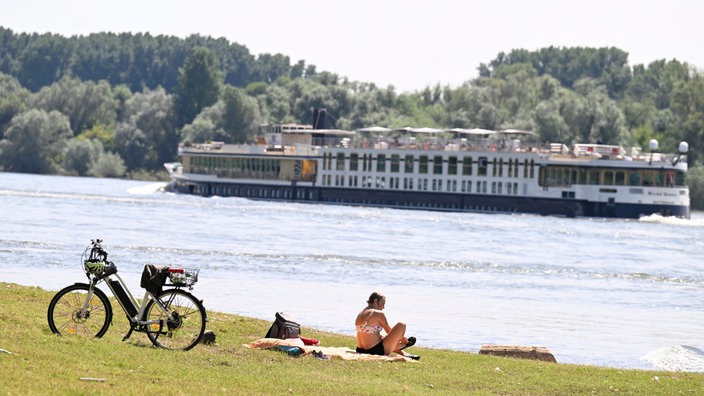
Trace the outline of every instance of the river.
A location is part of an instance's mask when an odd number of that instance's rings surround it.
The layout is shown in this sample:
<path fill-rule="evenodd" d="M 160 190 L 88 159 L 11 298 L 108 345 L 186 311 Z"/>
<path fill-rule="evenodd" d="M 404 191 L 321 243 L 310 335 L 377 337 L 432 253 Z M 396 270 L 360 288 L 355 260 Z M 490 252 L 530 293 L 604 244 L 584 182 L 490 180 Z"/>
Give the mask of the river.
<path fill-rule="evenodd" d="M 92 238 L 100 238 L 133 292 L 138 290 L 142 265 L 149 263 L 200 268 L 200 279 L 193 293 L 204 300 L 207 309 L 272 320 L 276 311 L 288 312 L 306 327 L 354 335 L 353 319 L 373 290 L 387 295 L 386 311 L 390 321 L 406 321 L 409 335 L 417 336 L 419 346 L 477 352 L 482 344 L 545 346 L 561 362 L 611 367 L 704 372 L 704 213 L 694 212 L 690 220 L 653 216 L 637 220 L 562 218 L 521 215 L 450 213 L 258 201 L 236 198 L 206 198 L 160 192 L 163 183 L 107 179 L 0 173 L 0 272 L 2 281 L 57 290 L 71 283 L 85 280 L 80 263 L 81 254 Z M 47 326 L 41 317 L 36 325 Z"/>

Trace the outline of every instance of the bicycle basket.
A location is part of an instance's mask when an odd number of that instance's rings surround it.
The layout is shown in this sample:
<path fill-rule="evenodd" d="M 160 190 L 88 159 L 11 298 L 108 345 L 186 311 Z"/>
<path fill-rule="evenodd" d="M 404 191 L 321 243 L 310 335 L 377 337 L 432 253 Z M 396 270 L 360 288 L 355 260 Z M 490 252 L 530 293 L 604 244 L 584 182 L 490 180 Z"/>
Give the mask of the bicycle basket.
<path fill-rule="evenodd" d="M 198 279 L 199 269 L 171 269 L 169 273 L 169 278 L 171 282 L 174 286 L 191 286 L 197 283 Z"/>

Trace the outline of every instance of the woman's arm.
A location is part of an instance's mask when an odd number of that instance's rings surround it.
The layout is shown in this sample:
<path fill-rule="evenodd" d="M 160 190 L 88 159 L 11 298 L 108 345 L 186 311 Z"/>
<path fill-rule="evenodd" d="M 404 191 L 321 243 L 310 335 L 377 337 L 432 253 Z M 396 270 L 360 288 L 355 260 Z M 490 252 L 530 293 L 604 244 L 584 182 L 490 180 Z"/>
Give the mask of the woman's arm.
<path fill-rule="evenodd" d="M 387 334 L 389 334 L 391 330 L 391 328 L 388 323 L 385 314 L 381 311 L 377 311 L 379 316 L 379 322 L 380 324 Z"/>

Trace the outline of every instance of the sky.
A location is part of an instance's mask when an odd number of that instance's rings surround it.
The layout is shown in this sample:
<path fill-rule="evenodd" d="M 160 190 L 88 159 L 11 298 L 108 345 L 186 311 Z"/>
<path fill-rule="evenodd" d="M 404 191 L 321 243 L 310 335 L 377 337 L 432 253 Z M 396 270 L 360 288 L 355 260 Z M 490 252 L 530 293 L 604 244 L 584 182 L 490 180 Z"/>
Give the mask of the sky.
<path fill-rule="evenodd" d="M 704 15 L 704 0 L 639 1 L 625 0 L 425 0 L 201 0 L 197 1 L 173 0 L 0 0 L 0 25 L 17 33 L 51 33 L 69 36 L 105 32 L 125 32 L 184 37 L 194 34 L 225 39 L 246 46 L 253 55 L 265 53 L 288 55 L 293 65 L 300 60 L 353 81 L 368 82 L 384 88 L 393 85 L 397 92 L 411 92 L 438 84 L 456 87 L 477 77 L 478 66 L 514 49 L 538 50 L 547 47 L 615 47 L 629 53 L 629 65 L 644 64 L 663 59 L 685 62 L 704 71 L 704 29 L 701 21 Z"/>

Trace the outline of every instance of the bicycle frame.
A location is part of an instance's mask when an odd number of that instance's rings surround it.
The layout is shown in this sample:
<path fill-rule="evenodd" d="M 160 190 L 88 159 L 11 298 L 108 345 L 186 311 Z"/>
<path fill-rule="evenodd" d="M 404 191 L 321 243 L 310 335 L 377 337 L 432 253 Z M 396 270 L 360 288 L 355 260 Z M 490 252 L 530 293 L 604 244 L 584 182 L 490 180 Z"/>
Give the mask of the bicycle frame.
<path fill-rule="evenodd" d="M 128 289 L 126 284 L 118 274 L 114 273 L 101 277 L 94 276 L 91 280 L 91 287 L 85 301 L 83 309 L 87 309 L 88 304 L 92 297 L 92 292 L 99 282 L 104 280 L 106 284 L 113 294 L 126 315 L 130 323 L 130 330 L 123 340 L 128 339 L 133 331 L 138 328 L 142 332 L 149 332 L 158 333 L 162 331 L 165 324 L 165 320 L 143 320 L 149 300 L 153 300 L 157 308 L 167 317 L 171 317 L 170 313 L 164 306 L 161 300 L 149 291 L 145 291 L 141 304 L 136 299 Z"/>

